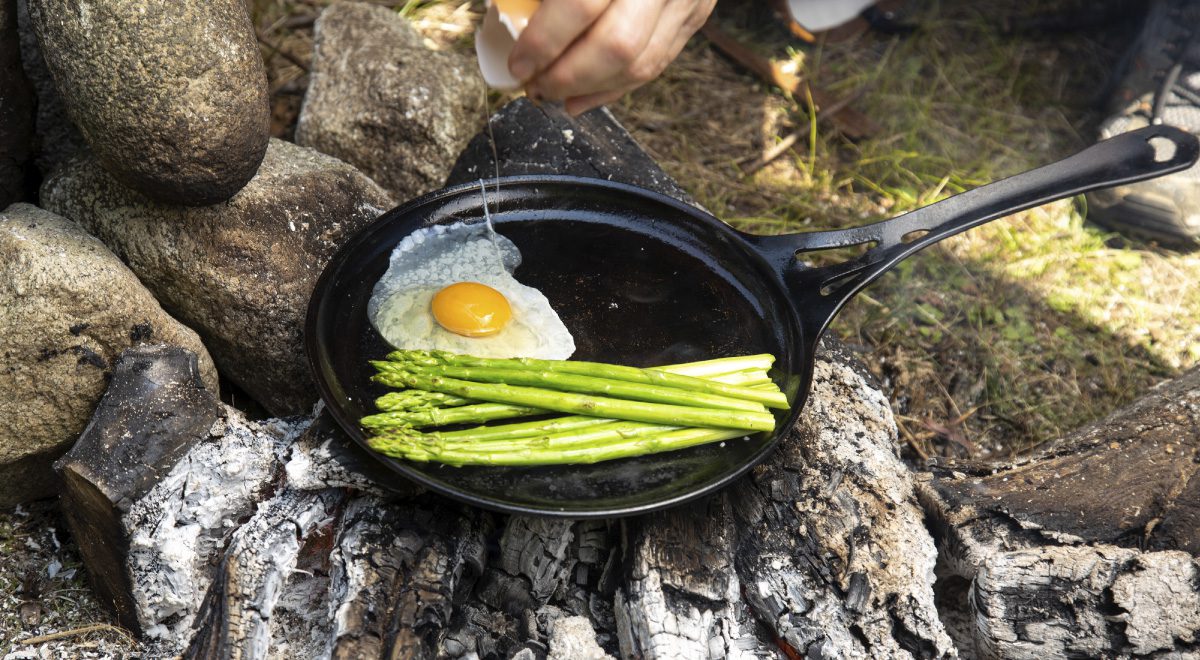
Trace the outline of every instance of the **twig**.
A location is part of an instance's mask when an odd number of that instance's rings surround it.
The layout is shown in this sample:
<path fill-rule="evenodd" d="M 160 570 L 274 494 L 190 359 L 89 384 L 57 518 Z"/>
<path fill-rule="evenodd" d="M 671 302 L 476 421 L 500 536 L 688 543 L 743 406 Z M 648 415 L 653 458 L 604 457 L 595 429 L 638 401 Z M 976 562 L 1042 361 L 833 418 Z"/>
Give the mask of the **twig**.
<path fill-rule="evenodd" d="M 920 446 L 920 442 L 904 423 L 898 423 L 897 427 L 901 434 L 911 449 L 916 452 L 923 461 L 929 461 L 930 457 L 929 453 L 925 451 L 925 449 Z M 905 420 L 898 420 L 902 422 Z"/>
<path fill-rule="evenodd" d="M 772 162 L 796 144 L 800 138 L 807 135 L 810 130 L 810 126 L 806 124 L 802 129 L 792 133 L 781 140 L 775 145 L 765 152 L 756 160 L 749 165 L 743 168 L 743 174 L 750 175 L 760 170 Z"/>
<path fill-rule="evenodd" d="M 282 27 L 290 29 L 298 29 L 312 27 L 314 24 L 317 17 L 314 15 L 308 14 L 310 15 L 298 15 L 287 18 L 282 25 Z"/>
<path fill-rule="evenodd" d="M 759 55 L 719 28 L 710 20 L 701 28 L 701 32 L 717 49 L 767 82 L 794 96 L 806 87 L 818 109 L 838 107 L 835 111 L 824 112 L 842 134 L 854 139 L 863 138 L 881 131 L 879 125 L 865 115 L 847 106 L 849 101 L 836 99 L 829 93 L 785 70 L 779 64 Z"/>
<path fill-rule="evenodd" d="M 73 637 L 99 631 L 113 631 L 127 638 L 129 637 L 128 632 L 121 628 L 108 624 L 95 624 L 30 638 L 23 640 L 14 640 L 18 643 L 26 645 L 35 645 L 66 638 Z"/>
<path fill-rule="evenodd" d="M 811 122 L 800 129 L 789 135 L 765 152 L 757 159 L 743 169 L 744 175 L 751 175 L 765 167 L 793 147 L 800 139 L 808 136 L 811 132 L 812 126 Z M 839 112 L 855 100 L 861 95 L 861 91 L 836 101 L 827 108 L 818 108 L 817 113 L 819 117 Z"/>
<path fill-rule="evenodd" d="M 777 63 L 760 56 L 709 21 L 701 29 L 701 33 L 719 50 L 769 83 L 778 87 L 789 94 L 794 94 L 800 87 L 800 78 L 786 71 Z"/>

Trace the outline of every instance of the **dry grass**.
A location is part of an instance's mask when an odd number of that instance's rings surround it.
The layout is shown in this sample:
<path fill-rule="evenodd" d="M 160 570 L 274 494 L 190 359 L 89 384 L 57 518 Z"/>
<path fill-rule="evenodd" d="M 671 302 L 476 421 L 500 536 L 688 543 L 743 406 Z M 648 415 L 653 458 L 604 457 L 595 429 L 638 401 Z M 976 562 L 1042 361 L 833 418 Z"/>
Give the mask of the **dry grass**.
<path fill-rule="evenodd" d="M 65 539 L 65 528 L 53 502 L 43 501 L 0 514 L 0 657 L 11 658 L 126 657 L 137 649 L 136 641 L 129 632 L 115 626 L 111 616 L 102 608 L 86 583 L 84 571 L 73 544 Z"/>

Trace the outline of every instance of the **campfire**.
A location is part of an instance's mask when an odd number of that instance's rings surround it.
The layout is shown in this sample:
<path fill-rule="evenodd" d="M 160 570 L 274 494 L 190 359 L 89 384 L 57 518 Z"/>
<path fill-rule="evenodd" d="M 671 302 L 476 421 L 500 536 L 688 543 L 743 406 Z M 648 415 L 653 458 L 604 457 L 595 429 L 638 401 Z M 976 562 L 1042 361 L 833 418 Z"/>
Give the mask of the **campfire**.
<path fill-rule="evenodd" d="M 228 66 L 166 105 L 137 111 L 170 114 L 184 127 L 165 153 L 137 121 L 118 121 L 93 69 L 72 63 L 84 19 L 35 2 L 21 16 L 21 58 L 4 50 L 16 42 L 17 20 L 0 6 L 0 86 L 16 65 L 34 78 L 39 114 L 27 113 L 26 146 L 46 175 L 34 203 L 14 203 L 0 213 L 0 254 L 12 267 L 1 290 L 9 370 L 0 377 L 0 431 L 23 448 L 0 453 L 0 501 L 7 505 L 56 494 L 95 592 L 148 657 L 447 658 L 1154 657 L 1200 650 L 1200 443 L 1200 372 L 1195 371 L 1012 464 L 937 461 L 915 467 L 901 459 L 893 410 L 858 355 L 830 337 L 815 352 L 808 401 L 767 458 L 712 495 L 651 513 L 622 517 L 516 515 L 478 507 L 423 489 L 355 442 L 319 397 L 305 349 L 306 312 L 321 270 L 350 238 L 397 204 L 438 188 L 510 175 L 563 174 L 620 182 L 695 204 L 605 109 L 574 118 L 524 99 L 507 104 L 480 127 L 484 88 L 469 58 L 429 48 L 403 17 L 380 6 L 334 3 L 318 19 L 311 79 L 293 142 L 270 139 L 261 60 L 241 2 L 206 4 L 191 54 L 200 62 L 219 36 L 240 34 Z M 226 103 L 213 111 L 249 119 L 200 131 L 192 102 L 214 96 Z M 194 67 L 170 42 L 162 45 L 163 67 Z M 118 43 L 97 45 L 90 57 L 129 57 Z M 141 88 L 130 93 L 147 103 L 162 96 Z"/>

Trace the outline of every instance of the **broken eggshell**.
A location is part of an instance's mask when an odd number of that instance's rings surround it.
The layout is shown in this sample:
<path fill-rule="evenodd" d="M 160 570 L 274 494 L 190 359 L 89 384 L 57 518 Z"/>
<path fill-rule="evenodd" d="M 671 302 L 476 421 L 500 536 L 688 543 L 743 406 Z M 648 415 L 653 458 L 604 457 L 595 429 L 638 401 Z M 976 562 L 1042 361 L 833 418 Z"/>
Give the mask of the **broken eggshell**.
<path fill-rule="evenodd" d="M 508 58 L 516 41 L 528 23 L 529 19 L 540 5 L 540 0 L 489 0 L 486 14 L 480 27 L 475 34 L 475 41 L 477 56 L 481 73 L 484 80 L 490 87 L 502 90 L 515 90 L 521 86 L 521 82 L 512 76 L 508 68 Z"/>
<path fill-rule="evenodd" d="M 868 7 L 874 4 L 876 0 L 789 0 L 787 4 L 792 19 L 811 32 L 818 32 L 832 29 L 852 20 Z"/>

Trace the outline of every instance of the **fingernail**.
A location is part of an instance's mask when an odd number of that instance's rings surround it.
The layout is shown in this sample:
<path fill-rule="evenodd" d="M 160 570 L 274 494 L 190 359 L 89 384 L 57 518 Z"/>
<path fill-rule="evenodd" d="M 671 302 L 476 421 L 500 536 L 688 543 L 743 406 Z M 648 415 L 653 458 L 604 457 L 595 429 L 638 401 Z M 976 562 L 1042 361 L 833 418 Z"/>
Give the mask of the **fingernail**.
<path fill-rule="evenodd" d="M 514 78 L 520 81 L 524 81 L 530 78 L 534 72 L 534 64 L 528 59 L 521 58 L 516 60 L 511 63 L 509 69 Z"/>

